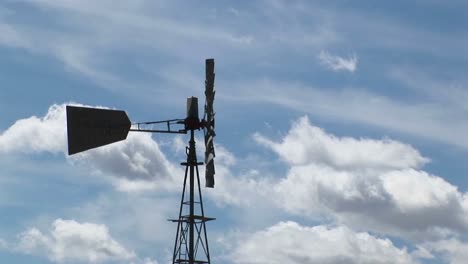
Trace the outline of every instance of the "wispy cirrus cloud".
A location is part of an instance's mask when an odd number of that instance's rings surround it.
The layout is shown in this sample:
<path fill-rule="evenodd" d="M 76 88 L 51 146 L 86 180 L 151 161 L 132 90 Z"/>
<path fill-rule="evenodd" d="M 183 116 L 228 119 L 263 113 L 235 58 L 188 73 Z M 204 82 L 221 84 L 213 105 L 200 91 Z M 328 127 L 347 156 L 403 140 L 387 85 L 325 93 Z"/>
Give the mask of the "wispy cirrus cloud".
<path fill-rule="evenodd" d="M 468 110 L 468 106 L 466 103 L 468 100 L 468 81 L 467 77 L 459 78 L 454 77 L 460 69 L 452 72 L 442 72 L 436 73 L 426 72 L 421 69 L 410 67 L 398 67 L 390 70 L 388 74 L 391 79 L 401 84 L 404 90 L 412 92 L 416 94 L 425 100 L 447 105 L 454 109 L 458 110 L 460 115 L 465 115 Z"/>
<path fill-rule="evenodd" d="M 412 102 L 402 101 L 362 88 L 353 87 L 345 88 L 325 88 L 299 82 L 282 82 L 267 78 L 249 82 L 236 82 L 227 84 L 223 95 L 226 99 L 250 103 L 255 102 L 268 103 L 316 116 L 326 117 L 330 120 L 341 120 L 370 125 L 384 129 L 385 133 L 395 131 L 463 148 L 468 148 L 468 142 L 465 136 L 468 132 L 468 121 L 464 118 L 465 114 L 458 106 L 443 104 L 437 102 L 419 101 Z"/>
<path fill-rule="evenodd" d="M 231 9 L 220 8 L 215 10 L 212 16 L 205 15 L 213 10 L 202 5 L 193 8 L 185 2 L 182 7 L 170 1 L 163 4 L 150 1 L 141 1 L 137 3 L 102 1 L 98 2 L 88 1 L 77 2 L 49 1 L 31 1 L 24 3 L 32 8 L 34 15 L 47 15 L 57 22 L 65 19 L 66 23 L 52 23 L 46 28 L 26 23 L 17 23 L 25 18 L 15 12 L 0 20 L 0 24 L 5 28 L 4 45 L 23 49 L 35 54 L 46 55 L 62 63 L 68 71 L 90 80 L 105 89 L 132 97 L 136 94 L 155 93 L 153 85 L 149 85 L 145 80 L 152 82 L 163 70 L 174 66 L 173 62 L 192 66 L 191 71 L 195 70 L 194 62 L 199 63 L 205 58 L 212 57 L 224 61 L 224 65 L 244 63 L 252 59 L 268 64 L 268 56 L 283 53 L 291 47 L 306 47 L 316 50 L 320 47 L 336 40 L 333 30 L 326 25 L 322 25 L 322 17 L 316 14 L 318 27 L 311 28 L 296 22 L 278 6 L 269 2 L 256 2 L 253 9 L 265 11 L 265 17 L 259 21 L 250 11 L 241 17 L 233 15 Z M 130 53 L 138 59 L 124 62 L 138 73 L 138 78 L 134 78 L 117 63 L 119 55 L 124 57 Z M 227 15 L 235 16 L 236 24 L 228 23 L 220 18 Z M 175 9 L 179 13 L 188 13 L 183 18 L 171 15 Z M 294 27 L 283 28 L 286 23 L 293 23 Z M 275 30 L 262 30 L 267 26 Z M 140 93 L 127 91 L 138 89 Z M 140 101 L 148 96 L 139 96 Z M 204 19 L 193 19 L 198 15 Z"/>
<path fill-rule="evenodd" d="M 318 56 L 319 59 L 321 63 L 322 64 L 328 68 L 334 71 L 348 71 L 352 73 L 356 72 L 358 61 L 357 55 L 355 54 L 350 55 L 346 58 L 334 55 L 331 54 L 327 51 L 322 50 Z"/>

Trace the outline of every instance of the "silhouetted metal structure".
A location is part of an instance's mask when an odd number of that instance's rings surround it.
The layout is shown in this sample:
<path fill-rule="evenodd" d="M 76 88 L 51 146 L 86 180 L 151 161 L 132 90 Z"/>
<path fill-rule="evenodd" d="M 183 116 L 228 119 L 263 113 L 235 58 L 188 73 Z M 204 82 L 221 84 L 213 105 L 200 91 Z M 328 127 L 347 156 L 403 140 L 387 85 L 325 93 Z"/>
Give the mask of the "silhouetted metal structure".
<path fill-rule="evenodd" d="M 187 113 L 186 118 L 131 124 L 130 120 L 124 111 L 76 106 L 67 106 L 67 121 L 68 151 L 70 155 L 126 139 L 129 131 L 159 133 L 190 134 L 189 145 L 186 149 L 187 160 L 180 165 L 186 166 L 178 219 L 169 220 L 177 223 L 177 229 L 173 254 L 173 263 L 204 264 L 211 264 L 206 227 L 205 222 L 216 219 L 205 216 L 204 211 L 198 166 L 204 163 L 197 161 L 195 136 L 195 131 L 203 129 L 205 141 L 206 187 L 214 188 L 214 177 L 215 173 L 214 162 L 215 153 L 213 140 L 215 136 L 215 114 L 213 107 L 215 93 L 214 84 L 214 59 L 206 59 L 206 68 L 204 119 L 200 119 L 198 113 L 198 99 L 194 97 L 187 98 Z M 184 125 L 182 129 L 176 130 L 172 127 Z M 165 124 L 163 130 L 154 128 Z"/>

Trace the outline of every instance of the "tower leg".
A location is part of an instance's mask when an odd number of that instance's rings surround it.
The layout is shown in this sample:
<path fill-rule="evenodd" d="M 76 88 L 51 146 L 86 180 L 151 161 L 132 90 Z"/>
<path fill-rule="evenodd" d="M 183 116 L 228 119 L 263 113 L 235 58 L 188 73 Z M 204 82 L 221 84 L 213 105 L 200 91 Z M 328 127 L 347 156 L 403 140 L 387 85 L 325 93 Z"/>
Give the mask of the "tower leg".
<path fill-rule="evenodd" d="M 210 264 L 210 256 L 209 252 L 206 228 L 206 222 L 215 219 L 206 217 L 205 218 L 200 183 L 198 166 L 204 163 L 197 163 L 194 135 L 194 131 L 191 129 L 191 135 L 187 152 L 187 161 L 180 164 L 186 167 L 179 214 L 179 218 L 171 221 L 178 223 L 177 228 L 173 254 L 173 264 L 180 263 L 195 264 Z M 195 183 L 198 187 L 198 201 L 195 200 Z M 189 178 L 189 185 L 187 189 L 187 178 Z M 186 194 L 188 191 L 188 200 L 186 200 Z"/>

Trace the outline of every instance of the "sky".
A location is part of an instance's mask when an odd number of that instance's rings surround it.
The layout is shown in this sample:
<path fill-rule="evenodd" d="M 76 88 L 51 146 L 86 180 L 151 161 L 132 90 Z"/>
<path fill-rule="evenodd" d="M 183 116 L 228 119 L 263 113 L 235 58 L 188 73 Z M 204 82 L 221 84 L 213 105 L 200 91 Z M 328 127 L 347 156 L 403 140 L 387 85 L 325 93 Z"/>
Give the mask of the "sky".
<path fill-rule="evenodd" d="M 417 0 L 413 1 L 311 1 L 255 0 L 251 1 L 87 0 L 6 0 L 0 3 L 0 259 L 6 263 L 30 264 L 71 263 L 167 264 L 171 262 L 176 226 L 166 220 L 177 217 L 184 172 L 180 162 L 184 161 L 188 136 L 138 133 L 130 133 L 127 140 L 71 156 L 67 155 L 65 106 L 69 104 L 125 110 L 133 122 L 185 118 L 186 97 L 195 96 L 204 104 L 204 60 L 215 58 L 216 164 L 215 189 L 203 188 L 206 215 L 218 219 L 207 224 L 212 263 L 246 264 L 313 263 L 465 263 L 468 258 L 468 182 L 466 178 L 468 151 L 468 22 L 466 1 Z M 196 134 L 199 160 L 203 157 L 202 132 Z"/>

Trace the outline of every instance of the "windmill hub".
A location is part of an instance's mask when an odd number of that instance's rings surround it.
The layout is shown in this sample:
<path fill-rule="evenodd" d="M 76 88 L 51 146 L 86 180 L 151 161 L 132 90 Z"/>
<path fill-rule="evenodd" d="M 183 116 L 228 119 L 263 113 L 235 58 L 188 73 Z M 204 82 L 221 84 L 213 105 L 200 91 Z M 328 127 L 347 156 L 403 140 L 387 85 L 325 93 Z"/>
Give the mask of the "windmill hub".
<path fill-rule="evenodd" d="M 187 117 L 185 121 L 185 130 L 189 131 L 190 130 L 198 130 L 202 128 L 202 124 L 200 121 L 198 114 L 198 98 L 196 97 L 189 97 L 191 98 L 187 98 Z"/>

